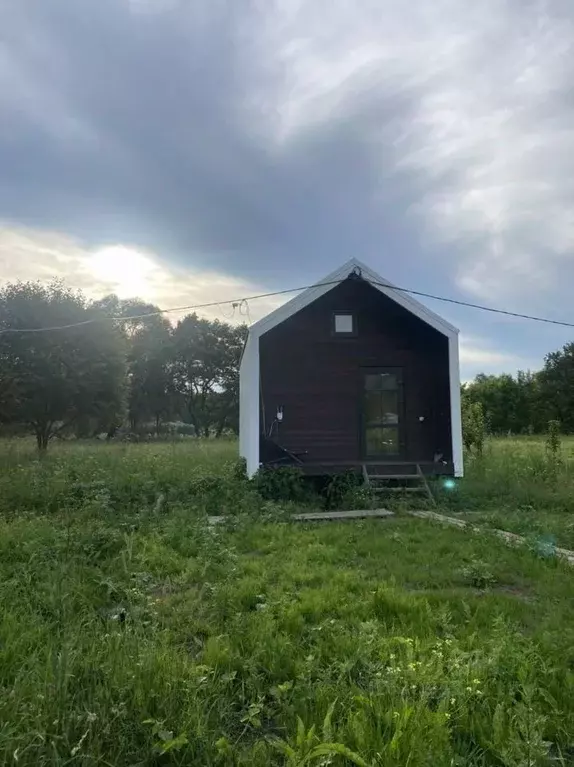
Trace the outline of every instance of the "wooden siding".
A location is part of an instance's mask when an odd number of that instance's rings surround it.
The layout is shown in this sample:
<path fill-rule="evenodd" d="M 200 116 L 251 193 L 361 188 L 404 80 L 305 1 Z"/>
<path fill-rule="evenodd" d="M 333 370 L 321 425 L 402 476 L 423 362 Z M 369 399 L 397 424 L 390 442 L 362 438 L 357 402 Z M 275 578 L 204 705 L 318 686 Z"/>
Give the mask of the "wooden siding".
<path fill-rule="evenodd" d="M 278 408 L 283 407 L 283 421 L 274 428 L 273 435 L 283 446 L 293 451 L 307 451 L 306 461 L 317 463 L 333 461 L 360 461 L 362 457 L 361 418 L 362 379 L 363 367 L 401 367 L 403 371 L 405 412 L 404 423 L 405 461 L 432 461 L 436 452 L 442 452 L 445 460 L 452 461 L 449 382 L 448 341 L 444 336 L 379 292 L 365 281 L 349 279 L 260 338 L 262 428 L 268 433 Z M 353 311 L 356 316 L 356 337 L 338 337 L 332 333 L 334 311 Z"/>

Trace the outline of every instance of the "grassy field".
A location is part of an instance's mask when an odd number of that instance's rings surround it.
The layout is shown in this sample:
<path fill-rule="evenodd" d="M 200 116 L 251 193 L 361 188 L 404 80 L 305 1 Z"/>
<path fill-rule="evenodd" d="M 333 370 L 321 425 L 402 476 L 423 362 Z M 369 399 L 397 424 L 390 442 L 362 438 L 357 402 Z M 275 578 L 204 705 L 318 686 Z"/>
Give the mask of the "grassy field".
<path fill-rule="evenodd" d="M 467 459 L 464 479 L 453 494 L 441 493 L 441 503 L 448 512 L 471 513 L 472 522 L 515 532 L 535 540 L 547 537 L 554 538 L 558 545 L 574 550 L 574 437 L 563 437 L 558 462 L 547 456 L 543 438 L 518 438 L 491 440 L 487 442 L 484 457 L 480 460 Z"/>
<path fill-rule="evenodd" d="M 366 765 L 504 765 L 515 767 L 574 763 L 574 573 L 565 563 L 527 548 L 510 549 L 491 536 L 472 535 L 399 515 L 392 520 L 302 526 L 287 522 L 285 512 L 296 505 L 267 500 L 237 474 L 234 443 L 187 443 L 170 445 L 58 445 L 40 462 L 26 443 L 3 444 L 0 459 L 0 763 L 10 765 Z M 548 466 L 541 443 L 517 440 L 490 443 L 483 459 L 469 462 L 468 475 L 453 492 L 439 492 L 443 511 L 484 517 L 484 525 L 521 526 L 531 535 L 552 532 L 562 544 L 571 540 L 573 458 L 567 443 L 558 475 Z M 226 514 L 229 522 L 214 530 L 205 523 L 210 513 Z M 297 501 L 317 505 L 317 497 Z"/>

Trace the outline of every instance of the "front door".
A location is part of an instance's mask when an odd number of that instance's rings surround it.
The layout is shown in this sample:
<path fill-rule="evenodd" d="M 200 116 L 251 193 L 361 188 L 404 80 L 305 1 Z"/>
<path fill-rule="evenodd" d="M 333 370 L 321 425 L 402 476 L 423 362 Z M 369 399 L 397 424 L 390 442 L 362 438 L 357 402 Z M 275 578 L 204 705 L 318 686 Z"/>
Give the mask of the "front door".
<path fill-rule="evenodd" d="M 376 368 L 362 370 L 362 451 L 365 459 L 396 459 L 403 457 L 403 400 L 402 391 L 403 377 L 401 368 Z"/>

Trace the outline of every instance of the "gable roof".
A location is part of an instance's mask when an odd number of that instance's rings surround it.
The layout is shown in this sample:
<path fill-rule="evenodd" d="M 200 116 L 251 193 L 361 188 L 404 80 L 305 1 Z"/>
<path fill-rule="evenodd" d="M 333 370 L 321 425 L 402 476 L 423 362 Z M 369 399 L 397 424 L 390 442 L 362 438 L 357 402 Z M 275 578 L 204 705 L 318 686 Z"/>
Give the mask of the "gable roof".
<path fill-rule="evenodd" d="M 345 263 L 341 267 L 281 306 L 253 324 L 248 332 L 255 337 L 259 337 L 286 320 L 328 292 L 345 279 L 354 271 L 360 271 L 360 275 L 375 288 L 433 328 L 449 338 L 455 338 L 458 334 L 459 330 L 403 290 L 398 289 L 390 283 L 357 259 L 353 258 Z"/>

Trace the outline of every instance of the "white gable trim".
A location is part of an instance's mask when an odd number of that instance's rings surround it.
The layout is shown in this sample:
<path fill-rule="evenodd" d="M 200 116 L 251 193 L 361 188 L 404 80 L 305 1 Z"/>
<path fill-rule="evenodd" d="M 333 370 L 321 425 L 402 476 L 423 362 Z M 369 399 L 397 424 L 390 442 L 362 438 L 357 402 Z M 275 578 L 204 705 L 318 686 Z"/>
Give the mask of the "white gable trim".
<path fill-rule="evenodd" d="M 463 459 L 460 402 L 460 383 L 458 341 L 458 330 L 404 291 L 400 290 L 356 259 L 351 259 L 334 272 L 252 325 L 249 330 L 249 337 L 242 357 L 240 369 L 240 455 L 246 460 L 248 473 L 250 477 L 259 469 L 260 404 L 259 338 L 263 335 L 324 295 L 349 276 L 353 270 L 360 270 L 361 276 L 382 293 L 448 338 L 449 346 L 449 374 L 451 415 L 452 447 L 455 476 L 463 476 Z"/>
<path fill-rule="evenodd" d="M 398 289 L 371 269 L 356 259 L 351 259 L 338 269 L 314 285 L 308 288 L 298 295 L 251 326 L 250 332 L 259 337 L 270 330 L 288 319 L 299 311 L 315 301 L 349 276 L 354 269 L 360 270 L 364 279 L 373 284 L 375 288 L 438 331 L 449 337 L 453 334 L 458 334 L 458 330 L 407 293 Z"/>

